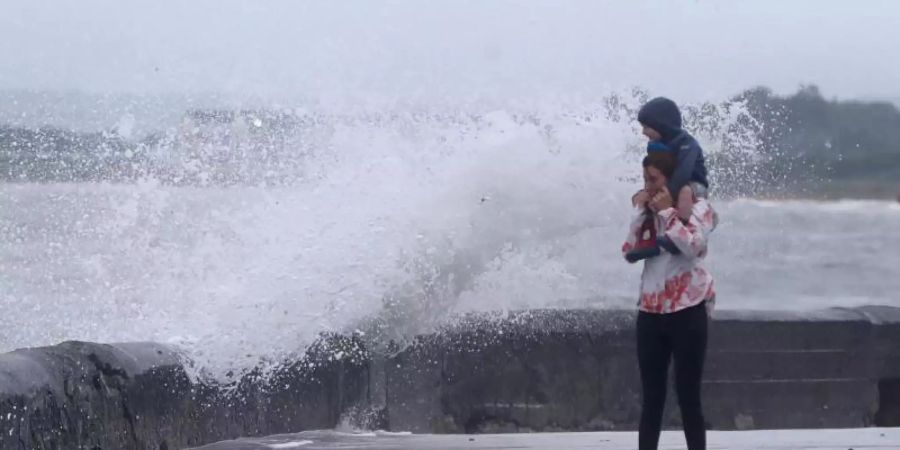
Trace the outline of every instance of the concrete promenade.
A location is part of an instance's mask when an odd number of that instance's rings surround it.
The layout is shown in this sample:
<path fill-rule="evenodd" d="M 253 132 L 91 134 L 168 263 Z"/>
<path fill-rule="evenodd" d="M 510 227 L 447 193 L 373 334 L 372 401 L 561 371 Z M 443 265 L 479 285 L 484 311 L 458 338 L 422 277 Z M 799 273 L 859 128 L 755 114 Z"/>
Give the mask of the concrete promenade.
<path fill-rule="evenodd" d="M 637 444 L 637 434 L 633 432 L 588 432 L 472 435 L 427 435 L 368 433 L 355 434 L 326 431 L 322 432 L 308 432 L 257 439 L 230 441 L 199 447 L 203 450 L 338 449 L 392 450 L 409 449 L 443 449 L 448 450 L 479 449 L 490 449 L 545 450 L 549 449 L 634 450 Z M 867 428 L 863 429 L 714 431 L 708 432 L 708 450 L 875 450 L 900 449 L 900 428 Z M 676 431 L 663 432 L 660 450 L 685 449 L 683 434 Z"/>

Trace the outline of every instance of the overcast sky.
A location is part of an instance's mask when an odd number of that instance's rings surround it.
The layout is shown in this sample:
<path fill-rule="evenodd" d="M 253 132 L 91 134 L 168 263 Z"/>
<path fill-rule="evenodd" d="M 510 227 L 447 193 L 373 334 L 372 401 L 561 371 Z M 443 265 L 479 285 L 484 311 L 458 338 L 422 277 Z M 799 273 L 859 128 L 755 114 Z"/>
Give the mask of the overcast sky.
<path fill-rule="evenodd" d="M 406 93 L 448 95 L 512 92 L 524 95 L 543 92 L 580 93 L 639 85 L 669 95 L 694 98 L 720 98 L 761 83 L 786 93 L 802 83 L 818 83 L 828 97 L 900 97 L 900 1 L 794 1 L 786 0 L 710 1 L 458 1 L 195 1 L 127 0 L 5 1 L 0 16 L 0 89 L 41 89 L 141 93 L 205 91 L 266 94 L 356 91 L 398 95 Z"/>

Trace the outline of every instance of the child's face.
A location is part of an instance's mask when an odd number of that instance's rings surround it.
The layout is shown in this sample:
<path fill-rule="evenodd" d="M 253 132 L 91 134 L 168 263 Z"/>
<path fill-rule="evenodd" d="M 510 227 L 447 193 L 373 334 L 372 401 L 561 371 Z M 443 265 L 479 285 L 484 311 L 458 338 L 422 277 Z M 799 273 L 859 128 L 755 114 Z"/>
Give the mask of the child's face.
<path fill-rule="evenodd" d="M 649 139 L 655 141 L 662 140 L 662 135 L 655 130 L 645 125 L 642 125 L 642 133 Z"/>
<path fill-rule="evenodd" d="M 661 171 L 654 167 L 650 166 L 648 167 L 644 167 L 644 172 L 643 174 L 645 185 L 644 189 L 652 195 L 657 193 L 662 190 L 665 185 L 666 185 L 667 179 Z"/>

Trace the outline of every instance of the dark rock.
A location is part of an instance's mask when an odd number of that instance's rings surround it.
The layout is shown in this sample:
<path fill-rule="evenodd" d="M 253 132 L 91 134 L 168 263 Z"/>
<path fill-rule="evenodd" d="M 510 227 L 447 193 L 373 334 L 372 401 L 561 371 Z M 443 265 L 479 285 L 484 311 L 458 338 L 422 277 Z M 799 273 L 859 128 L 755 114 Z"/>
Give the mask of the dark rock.
<path fill-rule="evenodd" d="M 298 430 L 336 427 L 342 411 L 368 403 L 368 354 L 355 337 L 324 336 L 299 360 L 276 369 L 269 379 L 258 378 L 258 371 L 248 374 L 232 386 L 192 380 L 184 369 L 183 358 L 171 347 L 155 343 L 107 344 L 68 342 L 55 346 L 14 351 L 0 356 L 0 448 L 57 449 L 85 448 L 96 449 L 175 449 L 244 436 L 254 436 Z"/>
<path fill-rule="evenodd" d="M 157 448 L 166 443 L 166 414 L 153 413 L 152 409 L 170 406 L 166 399 L 178 396 L 181 381 L 187 382 L 187 377 L 172 376 L 174 370 L 184 374 L 177 354 L 169 347 L 152 343 L 116 345 L 104 345 L 76 342 L 67 342 L 53 347 L 19 350 L 0 356 L 0 442 L 1 448 Z M 146 397 L 147 387 L 159 391 L 160 397 Z"/>

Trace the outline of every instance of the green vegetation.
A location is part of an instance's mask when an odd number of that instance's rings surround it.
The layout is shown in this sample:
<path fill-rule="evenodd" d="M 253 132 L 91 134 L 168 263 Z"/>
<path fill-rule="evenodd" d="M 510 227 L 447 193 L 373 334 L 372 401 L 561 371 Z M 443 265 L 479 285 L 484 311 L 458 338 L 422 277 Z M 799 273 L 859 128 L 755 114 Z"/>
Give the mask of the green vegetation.
<path fill-rule="evenodd" d="M 783 97 L 774 95 L 766 88 L 750 89 L 737 98 L 745 102 L 752 117 L 758 121 L 762 131 L 759 151 L 766 155 L 770 165 L 770 172 L 779 174 L 782 178 L 796 180 L 799 185 L 810 179 L 828 180 L 825 195 L 897 196 L 900 182 L 900 110 L 891 102 L 871 102 L 826 100 L 816 86 L 806 86 L 793 95 Z"/>

